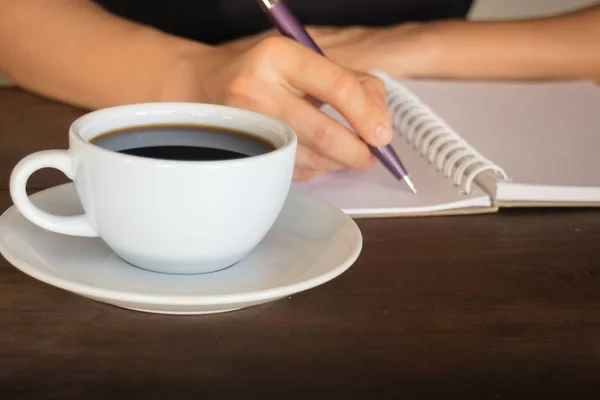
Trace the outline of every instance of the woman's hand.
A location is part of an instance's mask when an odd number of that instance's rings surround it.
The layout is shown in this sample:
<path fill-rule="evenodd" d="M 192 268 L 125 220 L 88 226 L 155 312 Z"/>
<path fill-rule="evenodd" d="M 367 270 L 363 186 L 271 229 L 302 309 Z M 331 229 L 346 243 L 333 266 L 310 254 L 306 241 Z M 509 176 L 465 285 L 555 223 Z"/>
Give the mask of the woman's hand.
<path fill-rule="evenodd" d="M 334 63 L 302 45 L 286 38 L 276 36 L 265 38 L 239 48 L 224 47 L 208 52 L 191 53 L 181 57 L 166 71 L 160 81 L 160 101 L 198 101 L 222 104 L 252 110 L 277 118 L 289 124 L 295 131 L 299 140 L 296 162 L 295 179 L 303 180 L 344 168 L 369 169 L 377 163 L 364 142 L 377 146 L 387 145 L 392 138 L 391 120 L 384 103 L 385 89 L 381 81 L 369 75 L 352 71 Z M 319 111 L 313 104 L 320 102 L 328 103 L 342 114 L 361 138 L 352 133 L 342 125 Z"/>

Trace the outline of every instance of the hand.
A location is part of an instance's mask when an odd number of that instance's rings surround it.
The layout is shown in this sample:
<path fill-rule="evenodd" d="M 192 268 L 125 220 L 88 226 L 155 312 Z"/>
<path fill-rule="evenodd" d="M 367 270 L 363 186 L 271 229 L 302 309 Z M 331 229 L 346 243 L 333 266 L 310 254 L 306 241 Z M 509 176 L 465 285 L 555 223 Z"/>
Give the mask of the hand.
<path fill-rule="evenodd" d="M 369 75 L 355 72 L 337 65 L 304 46 L 286 38 L 277 36 L 259 40 L 253 45 L 238 49 L 222 47 L 209 53 L 189 54 L 181 58 L 165 73 L 160 90 L 160 100 L 199 101 L 227 105 L 256 111 L 284 121 L 294 129 L 298 137 L 299 145 L 296 158 L 295 180 L 303 180 L 344 168 L 371 169 L 377 161 L 369 152 L 366 142 L 374 146 L 388 145 L 392 137 L 391 120 L 384 103 L 385 89 L 381 81 Z M 328 103 L 342 114 L 360 137 L 352 133 L 341 124 L 322 113 L 312 103 L 316 102 Z"/>

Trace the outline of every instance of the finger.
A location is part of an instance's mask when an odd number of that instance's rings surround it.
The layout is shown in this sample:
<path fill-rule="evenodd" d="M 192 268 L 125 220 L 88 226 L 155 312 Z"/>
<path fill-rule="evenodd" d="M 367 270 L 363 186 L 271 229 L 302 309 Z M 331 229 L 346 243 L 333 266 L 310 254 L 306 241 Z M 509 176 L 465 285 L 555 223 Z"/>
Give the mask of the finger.
<path fill-rule="evenodd" d="M 343 165 L 303 145 L 299 145 L 297 149 L 295 163 L 296 167 L 308 169 L 319 170 L 331 172 L 344 169 Z"/>
<path fill-rule="evenodd" d="M 293 180 L 296 181 L 306 181 L 322 176 L 326 175 L 328 172 L 326 171 L 322 171 L 302 168 L 296 168 L 294 171 L 293 176 Z"/>
<path fill-rule="evenodd" d="M 365 143 L 338 122 L 329 117 L 313 106 L 307 101 L 290 92 L 284 87 L 269 86 L 260 92 L 260 96 L 256 96 L 256 92 L 241 94 L 234 92 L 229 94 L 224 104 L 239 108 L 247 109 L 264 114 L 283 121 L 292 127 L 297 135 L 299 144 L 296 163 L 304 168 L 319 170 L 333 171 L 345 168 L 368 170 L 374 164 L 375 160 Z"/>
<path fill-rule="evenodd" d="M 392 123 L 390 114 L 386 102 L 386 88 L 382 81 L 370 75 L 364 74 L 358 77 L 359 81 L 365 90 L 372 99 L 377 103 L 381 110 L 386 116 L 390 124 Z"/>
<path fill-rule="evenodd" d="M 359 80 L 357 74 L 333 63 L 318 55 L 308 48 L 298 45 L 295 52 L 296 56 L 280 64 L 285 79 L 293 86 L 307 94 L 331 105 L 340 112 L 363 139 L 373 146 L 382 146 L 388 144 L 392 137 L 392 131 L 388 115 L 382 111 L 379 105 L 369 95 Z"/>
<path fill-rule="evenodd" d="M 300 144 L 314 151 L 320 158 L 313 154 L 309 157 L 314 157 L 311 161 L 312 165 L 323 165 L 327 162 L 321 159 L 323 158 L 331 160 L 345 167 L 356 169 L 370 169 L 375 161 L 365 143 L 339 123 L 315 108 L 303 99 L 293 96 L 288 96 L 282 105 L 280 118 L 287 122 L 296 132 Z"/>

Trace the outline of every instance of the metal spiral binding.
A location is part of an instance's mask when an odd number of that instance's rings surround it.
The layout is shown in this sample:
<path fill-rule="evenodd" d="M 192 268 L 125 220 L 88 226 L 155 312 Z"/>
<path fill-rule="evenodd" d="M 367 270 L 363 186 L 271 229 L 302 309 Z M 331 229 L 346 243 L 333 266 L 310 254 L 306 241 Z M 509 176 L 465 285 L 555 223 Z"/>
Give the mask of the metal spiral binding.
<path fill-rule="evenodd" d="M 462 138 L 448 125 L 428 107 L 400 83 L 393 80 L 380 72 L 372 72 L 373 75 L 381 79 L 386 84 L 386 102 L 392 116 L 395 131 L 406 139 L 432 165 L 448 179 L 452 179 L 455 185 L 460 186 L 465 194 L 470 194 L 473 181 L 480 174 L 486 171 L 492 171 L 504 179 L 508 179 L 506 172 L 500 167 L 486 158 Z"/>

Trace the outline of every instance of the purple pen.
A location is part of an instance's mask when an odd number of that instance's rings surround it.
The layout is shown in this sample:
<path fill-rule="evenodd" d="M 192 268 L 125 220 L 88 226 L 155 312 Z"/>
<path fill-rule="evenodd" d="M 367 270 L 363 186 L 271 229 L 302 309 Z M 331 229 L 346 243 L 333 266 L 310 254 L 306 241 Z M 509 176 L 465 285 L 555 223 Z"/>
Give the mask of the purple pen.
<path fill-rule="evenodd" d="M 280 0 L 257 0 L 260 5 L 273 25 L 278 29 L 281 34 L 299 42 L 312 49 L 318 53 L 324 56 L 324 54 L 307 32 L 304 27 L 287 6 Z M 416 189 L 410 177 L 393 148 L 390 145 L 382 147 L 376 147 L 369 145 L 370 152 L 388 169 L 390 173 L 400 181 L 404 181 L 413 193 L 417 193 Z"/>

